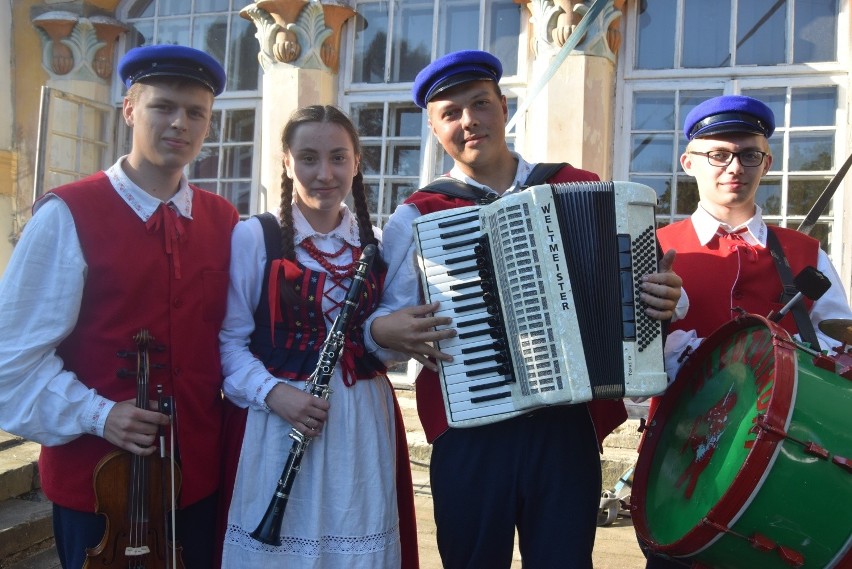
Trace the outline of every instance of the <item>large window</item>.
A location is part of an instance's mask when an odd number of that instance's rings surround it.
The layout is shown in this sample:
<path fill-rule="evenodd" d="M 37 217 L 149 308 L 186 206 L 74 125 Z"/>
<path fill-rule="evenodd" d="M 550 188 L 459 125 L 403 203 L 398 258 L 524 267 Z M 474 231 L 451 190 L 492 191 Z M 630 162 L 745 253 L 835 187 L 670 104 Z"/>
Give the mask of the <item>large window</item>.
<path fill-rule="evenodd" d="M 362 167 L 371 195 L 371 206 L 377 224 L 382 225 L 397 206 L 425 181 L 449 170 L 452 164 L 435 141 L 424 146 L 423 141 L 432 140 L 426 127 L 424 113 L 411 101 L 411 86 L 417 73 L 437 57 L 460 49 L 484 49 L 496 55 L 504 65 L 504 90 L 510 99 L 510 114 L 516 106 L 516 95 L 511 88 L 518 84 L 519 64 L 519 36 L 521 32 L 523 7 L 511 0 L 407 0 L 403 2 L 388 2 L 384 0 L 361 0 L 353 6 L 359 15 L 349 34 L 341 73 L 344 87 L 344 102 L 359 128 L 364 148 Z"/>
<path fill-rule="evenodd" d="M 258 49 L 254 24 L 240 16 L 239 12 L 247 3 L 241 0 L 137 0 L 125 3 L 122 20 L 133 27 L 127 35 L 126 50 L 136 46 L 154 44 L 174 44 L 187 45 L 209 53 L 223 65 L 228 77 L 225 92 L 217 98 L 209 135 L 198 158 L 189 166 L 187 174 L 191 182 L 225 197 L 233 203 L 241 215 L 246 216 L 256 211 L 257 192 L 251 190 L 257 186 L 260 162 L 253 149 L 260 146 L 259 125 L 260 107 Z"/>
<path fill-rule="evenodd" d="M 649 185 L 656 190 L 659 200 L 658 219 L 661 225 L 691 215 L 699 200 L 694 180 L 683 172 L 678 160 L 686 145 L 681 126 L 687 113 L 702 100 L 722 94 L 742 94 L 759 98 L 772 108 L 778 125 L 770 143 L 774 159 L 771 171 L 764 177 L 756 199 L 769 223 L 796 228 L 845 156 L 845 118 L 847 71 L 838 54 L 837 37 L 846 37 L 838 0 L 722 0 L 714 3 L 701 0 L 657 0 L 633 4 L 627 21 L 628 36 L 636 40 L 627 46 L 619 65 L 619 109 L 623 131 L 616 139 L 615 176 Z M 829 253 L 840 254 L 840 210 L 829 206 L 812 233 Z"/>

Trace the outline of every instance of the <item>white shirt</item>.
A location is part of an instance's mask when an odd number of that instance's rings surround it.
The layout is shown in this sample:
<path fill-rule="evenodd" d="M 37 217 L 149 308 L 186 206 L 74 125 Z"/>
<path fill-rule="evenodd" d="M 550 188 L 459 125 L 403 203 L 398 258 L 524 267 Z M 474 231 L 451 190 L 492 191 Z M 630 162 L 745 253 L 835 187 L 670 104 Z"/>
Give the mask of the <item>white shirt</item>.
<path fill-rule="evenodd" d="M 831 287 L 820 298 L 813 302 L 809 315 L 822 349 L 826 351 L 841 343 L 825 334 L 819 328 L 819 323 L 828 319 L 852 319 L 852 314 L 840 279 L 827 254 L 820 249 L 818 253 L 817 269 L 825 275 L 831 283 Z M 742 239 L 753 246 L 766 248 L 768 229 L 762 218 L 762 209 L 755 205 L 755 215 L 745 223 L 734 227 L 719 221 L 700 205 L 690 218 L 701 246 L 705 245 L 713 238 L 720 227 L 726 231 L 735 231 L 744 227 L 748 229 L 741 234 Z M 666 345 L 666 368 L 671 380 L 675 376 L 681 364 L 677 361 L 687 347 L 694 350 L 702 341 L 694 330 L 688 331 L 674 331 L 669 335 Z"/>
<path fill-rule="evenodd" d="M 102 436 L 106 419 L 115 402 L 105 398 L 79 381 L 75 374 L 64 369 L 62 360 L 56 355 L 56 348 L 73 330 L 77 321 L 87 273 L 87 268 L 72 215 L 64 202 L 51 193 L 34 205 L 35 211 L 14 251 L 0 283 L 0 428 L 28 439 L 49 446 L 64 444 L 84 434 Z M 105 172 L 116 191 L 144 224 L 162 203 L 132 182 L 120 167 L 126 157 L 122 157 Z M 191 218 L 192 192 L 186 179 L 182 177 L 179 190 L 168 202 L 181 216 Z"/>

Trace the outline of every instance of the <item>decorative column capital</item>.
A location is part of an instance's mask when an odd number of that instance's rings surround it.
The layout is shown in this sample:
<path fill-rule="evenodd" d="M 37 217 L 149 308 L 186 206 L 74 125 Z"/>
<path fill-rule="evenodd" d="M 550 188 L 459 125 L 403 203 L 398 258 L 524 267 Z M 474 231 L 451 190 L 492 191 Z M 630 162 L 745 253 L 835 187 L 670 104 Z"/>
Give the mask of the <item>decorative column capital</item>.
<path fill-rule="evenodd" d="M 533 48 L 537 54 L 556 51 L 563 46 L 589 8 L 591 1 L 553 0 L 514 0 L 526 4 L 530 12 L 534 31 Z M 622 42 L 619 27 L 625 0 L 598 0 L 606 3 L 604 9 L 588 29 L 584 37 L 578 42 L 575 52 L 586 55 L 604 56 L 614 62 Z"/>
<path fill-rule="evenodd" d="M 256 36 L 260 45 L 258 58 L 264 71 L 279 63 L 284 63 L 305 69 L 317 69 L 337 73 L 339 66 L 340 36 L 343 23 L 357 13 L 347 5 L 324 3 L 317 0 L 259 0 L 241 10 L 239 15 L 254 22 L 257 29 Z"/>
<path fill-rule="evenodd" d="M 63 11 L 50 11 L 35 17 L 32 21 L 42 40 L 43 47 L 42 64 L 52 79 L 108 80 L 112 77 L 115 47 L 120 35 L 128 29 L 125 25 L 109 16 L 97 15 L 87 18 L 71 12 Z"/>

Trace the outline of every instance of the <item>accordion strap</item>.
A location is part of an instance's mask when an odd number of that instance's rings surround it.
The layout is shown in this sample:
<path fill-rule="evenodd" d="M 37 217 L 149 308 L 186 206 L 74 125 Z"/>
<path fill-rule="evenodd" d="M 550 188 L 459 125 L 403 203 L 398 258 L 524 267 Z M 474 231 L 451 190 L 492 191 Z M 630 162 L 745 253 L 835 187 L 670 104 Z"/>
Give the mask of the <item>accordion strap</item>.
<path fill-rule="evenodd" d="M 480 204 L 490 203 L 500 197 L 481 188 L 455 179 L 448 176 L 442 176 L 418 191 L 438 193 Z M 560 163 L 537 163 L 524 183 L 524 188 L 545 183 L 550 178 L 568 164 L 564 162 Z"/>

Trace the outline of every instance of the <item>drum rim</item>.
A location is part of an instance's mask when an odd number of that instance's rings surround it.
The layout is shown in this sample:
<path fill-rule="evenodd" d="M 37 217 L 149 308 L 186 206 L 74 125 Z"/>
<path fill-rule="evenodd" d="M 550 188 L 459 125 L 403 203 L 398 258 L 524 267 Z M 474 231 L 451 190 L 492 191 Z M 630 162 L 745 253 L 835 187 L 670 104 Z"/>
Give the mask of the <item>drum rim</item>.
<path fill-rule="evenodd" d="M 760 429 L 750 450 L 730 486 L 702 520 L 671 544 L 659 544 L 651 538 L 645 514 L 645 494 L 651 465 L 660 437 L 653 435 L 663 429 L 669 410 L 679 398 L 689 381 L 675 381 L 669 388 L 674 395 L 662 399 L 655 415 L 656 419 L 647 426 L 634 474 L 634 483 L 631 497 L 634 527 L 641 540 L 655 551 L 675 557 L 690 557 L 707 548 L 724 535 L 724 527 L 730 528 L 746 510 L 758 492 L 778 453 L 783 437 Z M 772 393 L 764 415 L 771 426 L 785 432 L 791 419 L 797 384 L 797 357 L 795 344 L 783 328 L 760 315 L 744 314 L 722 325 L 703 341 L 678 374 L 678 378 L 692 374 L 694 368 L 733 334 L 746 328 L 761 326 L 768 328 L 773 338 L 772 347 L 775 359 L 775 379 Z M 792 381 L 777 381 L 783 377 L 792 378 Z"/>

